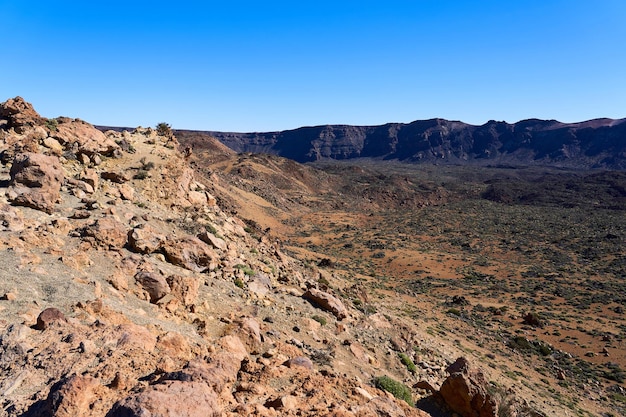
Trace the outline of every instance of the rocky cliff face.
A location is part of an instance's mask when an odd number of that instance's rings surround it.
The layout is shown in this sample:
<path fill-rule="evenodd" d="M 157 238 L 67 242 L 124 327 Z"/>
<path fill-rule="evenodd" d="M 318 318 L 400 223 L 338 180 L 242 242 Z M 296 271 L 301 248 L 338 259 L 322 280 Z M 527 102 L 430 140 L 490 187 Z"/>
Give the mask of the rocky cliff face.
<path fill-rule="evenodd" d="M 494 121 L 478 126 L 440 119 L 431 119 L 404 124 L 394 123 L 378 126 L 358 126 L 336 125 L 309 127 L 279 132 L 259 133 L 204 132 L 239 152 L 267 153 L 275 154 L 301 162 L 307 162 L 330 158 L 338 160 L 363 157 L 368 158 L 395 159 L 408 162 L 418 162 L 462 164 L 466 163 L 532 165 L 551 165 L 584 168 L 626 169 L 626 120 L 598 119 L 580 123 L 568 124 L 552 120 L 529 119 L 512 124 Z M 188 131 L 179 131 L 182 137 L 193 133 Z"/>

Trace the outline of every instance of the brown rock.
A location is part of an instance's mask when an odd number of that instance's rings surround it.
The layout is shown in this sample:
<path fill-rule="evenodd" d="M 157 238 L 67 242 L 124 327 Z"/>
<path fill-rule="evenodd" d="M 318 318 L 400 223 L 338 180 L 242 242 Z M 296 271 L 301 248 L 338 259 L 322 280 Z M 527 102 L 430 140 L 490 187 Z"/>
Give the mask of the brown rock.
<path fill-rule="evenodd" d="M 337 298 L 328 293 L 312 288 L 308 289 L 303 295 L 303 297 L 324 310 L 328 311 L 335 315 L 339 321 L 347 317 L 347 310 L 341 301 Z"/>
<path fill-rule="evenodd" d="M 105 217 L 99 219 L 85 230 L 85 234 L 94 238 L 96 242 L 103 246 L 110 248 L 120 249 L 124 247 L 127 241 L 128 233 L 125 225 L 119 221 L 111 217 Z"/>
<path fill-rule="evenodd" d="M 121 151 L 119 146 L 112 139 L 108 138 L 100 131 L 88 123 L 78 120 L 73 120 L 66 118 L 58 118 L 59 123 L 55 131 L 49 134 L 63 144 L 65 148 L 74 150 L 76 154 L 86 155 L 86 163 L 92 162 L 88 158 L 95 154 L 108 156 L 112 156 Z"/>
<path fill-rule="evenodd" d="M 56 156 L 50 156 L 34 153 L 23 153 L 15 156 L 10 172 L 11 182 L 7 195 L 12 202 L 17 205 L 25 206 L 51 213 L 60 196 L 60 189 L 64 179 L 64 175 L 59 160 Z"/>
<path fill-rule="evenodd" d="M 234 326 L 234 333 L 240 337 L 240 338 L 249 349 L 254 350 L 258 349 L 262 342 L 260 329 L 260 325 L 256 319 L 252 317 L 245 317 L 235 321 L 233 324 Z"/>
<path fill-rule="evenodd" d="M 476 369 L 470 369 L 468 361 L 464 358 L 459 358 L 456 362 L 448 367 L 447 371 L 450 375 L 443 383 L 439 392 L 441 396 L 449 407 L 455 412 L 464 417 L 496 417 L 497 413 L 497 405 L 495 401 L 487 391 L 487 383 L 481 371 Z"/>
<path fill-rule="evenodd" d="M 151 386 L 141 393 L 135 394 L 115 404 L 111 411 L 108 415 L 113 416 L 136 417 L 221 417 L 221 409 L 218 404 L 216 393 L 204 382 L 182 381 L 174 380 Z"/>
<path fill-rule="evenodd" d="M 141 286 L 145 290 L 149 293 L 151 303 L 155 303 L 171 291 L 165 277 L 156 273 L 147 271 L 140 271 L 135 275 L 135 279 Z"/>
<path fill-rule="evenodd" d="M 16 209 L 15 208 L 5 204 L 1 204 L 0 207 L 0 227 L 4 230 L 10 231 L 14 232 L 23 230 L 25 227 L 24 220 L 21 212 Z"/>
<path fill-rule="evenodd" d="M 156 343 L 156 337 L 149 331 L 143 327 L 131 323 L 118 326 L 116 330 L 120 334 L 116 345 L 120 348 L 123 348 L 129 350 L 137 349 L 143 352 L 151 352 L 155 349 Z"/>
<path fill-rule="evenodd" d="M 97 173 L 94 169 L 86 168 L 81 174 L 79 177 L 80 180 L 90 185 L 95 190 L 97 190 L 99 185 L 99 178 Z"/>
<path fill-rule="evenodd" d="M 158 232 L 151 226 L 146 224 L 146 225 L 132 229 L 128 237 L 129 246 L 133 250 L 140 253 L 152 253 L 158 250 L 166 239 L 166 237 Z"/>
<path fill-rule="evenodd" d="M 290 410 L 296 410 L 298 407 L 298 401 L 297 397 L 290 395 L 286 395 L 273 400 L 269 400 L 263 405 L 268 408 L 273 408 L 277 410 L 289 411 Z"/>
<path fill-rule="evenodd" d="M 212 233 L 206 231 L 199 234 L 198 237 L 199 239 L 217 249 L 224 251 L 227 249 L 227 243 L 222 239 L 217 237 Z"/>
<path fill-rule="evenodd" d="M 109 180 L 115 183 L 122 184 L 128 181 L 129 181 L 129 177 L 125 174 L 121 172 L 116 172 L 109 171 L 105 172 L 101 172 L 101 177 L 104 179 Z"/>
<path fill-rule="evenodd" d="M 131 186 L 127 184 L 121 184 L 118 188 L 121 196 L 123 200 L 127 200 L 132 201 L 134 198 L 134 188 Z"/>
<path fill-rule="evenodd" d="M 189 345 L 187 341 L 180 333 L 172 332 L 168 332 L 158 338 L 157 345 L 157 349 L 162 352 L 173 358 L 189 359 L 190 354 L 191 350 Z"/>
<path fill-rule="evenodd" d="M 301 356 L 297 356 L 288 360 L 284 363 L 284 365 L 290 368 L 300 367 L 304 368 L 309 369 L 309 370 L 313 368 L 313 364 L 311 360 L 309 358 Z"/>
<path fill-rule="evenodd" d="M 53 386 L 46 400 L 47 415 L 58 417 L 72 417 L 91 414 L 91 409 L 93 404 L 101 398 L 98 391 L 102 386 L 98 380 L 88 375 L 82 376 L 74 376 L 61 381 Z"/>
<path fill-rule="evenodd" d="M 203 382 L 209 385 L 215 392 L 220 393 L 234 382 L 241 367 L 242 360 L 247 357 L 247 353 L 243 344 L 240 339 L 235 336 L 226 336 L 220 339 L 219 344 L 221 348 L 218 353 L 211 357 L 210 363 L 199 359 L 191 360 L 183 370 L 166 375 L 163 379 L 170 380 L 190 381 L 197 382 Z"/>
<path fill-rule="evenodd" d="M 52 307 L 47 308 L 40 313 L 37 319 L 37 322 L 34 329 L 40 330 L 44 330 L 48 328 L 52 323 L 57 322 L 65 322 L 67 321 L 63 313 L 59 309 Z"/>
<path fill-rule="evenodd" d="M 173 264 L 197 272 L 203 272 L 209 269 L 218 258 L 217 254 L 205 243 L 195 237 L 188 236 L 179 239 L 167 240 L 162 247 L 165 253 L 166 259 Z"/>
<path fill-rule="evenodd" d="M 7 119 L 8 123 L 8 128 L 13 128 L 18 133 L 22 133 L 25 131 L 24 127 L 33 127 L 43 121 L 42 117 L 36 112 L 31 104 L 27 102 L 21 97 L 18 96 L 8 100 L 0 105 L 0 118 Z"/>
<path fill-rule="evenodd" d="M 171 290 L 172 295 L 181 301 L 186 307 L 194 304 L 198 296 L 200 284 L 200 282 L 197 278 L 172 275 L 167 278 L 167 282 Z"/>

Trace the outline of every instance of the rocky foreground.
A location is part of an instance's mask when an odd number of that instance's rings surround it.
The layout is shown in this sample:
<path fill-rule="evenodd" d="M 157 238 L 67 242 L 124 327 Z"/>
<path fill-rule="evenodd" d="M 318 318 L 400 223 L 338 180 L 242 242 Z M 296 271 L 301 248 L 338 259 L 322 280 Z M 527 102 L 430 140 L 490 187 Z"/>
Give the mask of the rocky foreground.
<path fill-rule="evenodd" d="M 286 256 L 278 243 L 254 233 L 239 219 L 226 215 L 187 165 L 185 152 L 180 152 L 176 138 L 166 129 L 138 128 L 131 132 L 101 132 L 80 119 L 40 117 L 30 104 L 17 96 L 0 105 L 0 222 L 0 395 L 3 415 L 50 416 L 202 416 L 240 415 L 401 416 L 458 415 L 463 416 L 542 415 L 525 401 L 511 397 L 506 388 L 491 382 L 487 371 L 461 357 L 456 347 L 443 344 L 404 319 L 394 316 L 378 305 L 378 313 L 358 311 L 332 289 L 351 287 L 326 270 Z"/>

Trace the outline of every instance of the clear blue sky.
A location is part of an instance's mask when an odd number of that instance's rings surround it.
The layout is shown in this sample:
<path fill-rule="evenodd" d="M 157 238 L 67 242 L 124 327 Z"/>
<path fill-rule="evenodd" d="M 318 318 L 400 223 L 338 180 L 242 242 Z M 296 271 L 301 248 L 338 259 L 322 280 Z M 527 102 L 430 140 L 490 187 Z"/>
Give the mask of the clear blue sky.
<path fill-rule="evenodd" d="M 323 124 L 371 125 L 440 117 L 481 125 L 490 119 L 512 122 L 532 117 L 572 122 L 601 117 L 626 118 L 626 0 L 493 0 L 271 1 L 50 1 L 0 0 L 0 102 L 20 94 L 45 117 L 74 116 L 95 124 L 123 126 L 152 126 L 164 120 L 176 128 L 234 131 L 268 131 Z"/>

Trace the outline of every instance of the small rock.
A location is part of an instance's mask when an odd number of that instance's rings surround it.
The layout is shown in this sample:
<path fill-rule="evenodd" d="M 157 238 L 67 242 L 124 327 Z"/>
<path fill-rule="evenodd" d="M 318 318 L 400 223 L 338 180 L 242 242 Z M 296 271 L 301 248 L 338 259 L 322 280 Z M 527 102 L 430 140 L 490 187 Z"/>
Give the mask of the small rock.
<path fill-rule="evenodd" d="M 11 301 L 15 301 L 17 299 L 17 295 L 16 294 L 11 292 L 7 292 L 0 298 L 3 300 Z"/>
<path fill-rule="evenodd" d="M 52 323 L 57 322 L 68 322 L 64 315 L 59 309 L 53 307 L 49 307 L 42 311 L 37 318 L 37 324 L 35 325 L 35 329 L 40 330 L 44 330 L 48 328 Z"/>
<path fill-rule="evenodd" d="M 318 306 L 323 309 L 330 312 L 336 316 L 338 320 L 346 319 L 347 315 L 347 310 L 341 301 L 337 298 L 328 293 L 318 290 L 314 288 L 310 288 L 302 297 Z"/>
<path fill-rule="evenodd" d="M 290 368 L 300 367 L 304 368 L 309 369 L 309 370 L 313 368 L 313 364 L 311 360 L 309 358 L 301 356 L 299 356 L 290 359 L 283 364 Z"/>

